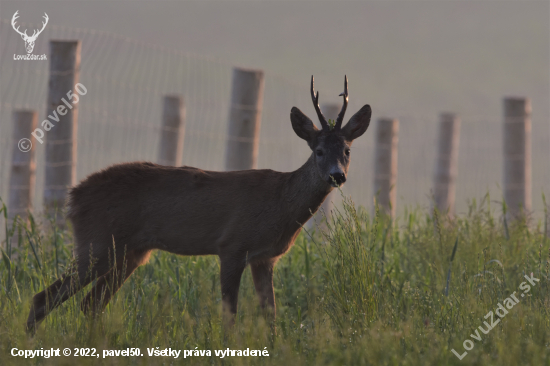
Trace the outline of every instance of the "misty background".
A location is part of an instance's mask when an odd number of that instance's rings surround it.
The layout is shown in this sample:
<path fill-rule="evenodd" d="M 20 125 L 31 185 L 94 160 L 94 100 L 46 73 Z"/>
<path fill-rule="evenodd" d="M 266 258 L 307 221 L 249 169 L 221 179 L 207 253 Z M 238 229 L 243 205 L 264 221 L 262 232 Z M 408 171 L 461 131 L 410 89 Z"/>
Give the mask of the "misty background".
<path fill-rule="evenodd" d="M 79 121 L 79 156 L 78 179 L 111 163 L 132 160 L 155 160 L 157 128 L 128 136 L 129 127 L 160 125 L 160 104 L 163 93 L 180 92 L 185 96 L 188 115 L 183 163 L 206 169 L 223 169 L 230 83 L 232 65 L 265 70 L 266 81 L 259 168 L 291 171 L 305 162 L 309 153 L 306 144 L 293 133 L 288 115 L 294 104 L 316 121 L 309 93 L 309 78 L 314 74 L 321 102 L 341 103 L 344 75 L 348 75 L 350 100 L 346 120 L 365 103 L 373 107 L 373 124 L 354 147 L 349 178 L 344 190 L 359 204 L 372 205 L 374 121 L 382 116 L 400 119 L 397 196 L 399 215 L 405 205 L 428 206 L 435 158 L 439 113 L 454 112 L 462 118 L 457 189 L 457 212 L 465 212 L 467 200 L 482 197 L 489 191 L 496 201 L 502 196 L 502 97 L 523 95 L 532 101 L 532 209 L 542 212 L 541 192 L 550 195 L 550 21 L 550 5 L 545 1 L 211 1 L 1 1 L 0 93 L 2 97 L 0 131 L 1 157 L 0 198 L 7 195 L 12 109 L 24 107 L 37 108 L 41 122 L 46 116 L 47 62 L 13 61 L 13 54 L 24 54 L 23 42 L 10 26 L 12 14 L 19 9 L 19 24 L 40 25 L 44 11 L 50 16 L 49 24 L 36 43 L 34 54 L 48 53 L 47 39 L 83 39 L 81 81 L 91 92 L 82 99 Z M 97 123 L 110 124 L 110 115 L 133 116 L 119 127 L 97 127 Z M 37 148 L 37 187 L 35 207 L 40 207 L 40 158 L 44 154 Z M 127 144 L 114 151 L 117 139 L 107 141 L 107 136 L 120 136 Z M 120 86 L 128 80 L 142 86 L 143 92 Z M 166 74 L 166 70 L 176 70 L 185 63 L 185 71 Z M 202 143 L 196 136 L 207 136 L 212 141 Z"/>

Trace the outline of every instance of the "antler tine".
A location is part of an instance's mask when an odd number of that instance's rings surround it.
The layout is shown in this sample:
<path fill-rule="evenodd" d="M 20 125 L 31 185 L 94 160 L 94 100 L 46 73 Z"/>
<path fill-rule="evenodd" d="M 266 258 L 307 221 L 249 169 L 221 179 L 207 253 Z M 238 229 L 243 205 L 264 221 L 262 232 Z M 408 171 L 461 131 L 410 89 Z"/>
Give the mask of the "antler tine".
<path fill-rule="evenodd" d="M 43 23 L 43 27 L 39 31 L 35 30 L 36 36 L 34 33 L 32 37 L 38 37 L 38 36 L 45 28 L 48 23 L 49 18 L 46 12 L 45 15 L 43 17 L 45 20 L 46 21 L 41 23 Z"/>
<path fill-rule="evenodd" d="M 12 19 L 11 23 L 15 30 L 15 28 L 16 19 L 20 18 L 19 17 L 18 12 L 18 9 L 14 14 L 12 18 Z"/>
<path fill-rule="evenodd" d="M 328 124 L 320 109 L 318 102 L 319 97 L 319 93 L 318 91 L 316 95 L 314 89 L 314 78 L 312 74 L 311 83 L 311 95 L 313 103 L 315 109 L 323 129 L 324 130 L 328 130 L 329 128 Z"/>
<path fill-rule="evenodd" d="M 24 32 L 19 31 L 19 26 L 18 25 L 16 29 L 16 19 L 20 18 L 19 17 L 18 13 L 18 9 L 13 16 L 12 19 L 11 23 L 14 30 L 21 35 L 23 35 L 27 36 L 26 31 Z"/>
<path fill-rule="evenodd" d="M 341 110 L 339 114 L 338 115 L 336 122 L 335 127 L 336 130 L 340 130 L 343 120 L 347 108 L 348 100 L 348 85 L 347 74 L 345 77 L 345 91 L 338 96 L 343 96 L 343 105 Z"/>

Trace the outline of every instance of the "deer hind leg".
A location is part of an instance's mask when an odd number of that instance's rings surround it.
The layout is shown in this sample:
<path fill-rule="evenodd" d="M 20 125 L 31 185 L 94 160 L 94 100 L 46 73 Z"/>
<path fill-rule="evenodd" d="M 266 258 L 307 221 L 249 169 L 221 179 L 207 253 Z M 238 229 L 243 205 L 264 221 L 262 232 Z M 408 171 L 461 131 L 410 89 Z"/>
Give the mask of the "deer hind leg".
<path fill-rule="evenodd" d="M 238 256 L 231 256 L 227 257 L 220 257 L 221 266 L 220 275 L 222 295 L 222 307 L 224 322 L 228 325 L 233 325 L 235 321 L 235 316 L 237 312 L 238 295 L 241 277 L 246 265 L 246 256 L 239 260 Z"/>
<path fill-rule="evenodd" d="M 88 293 L 81 303 L 81 310 L 86 314 L 90 313 L 94 316 L 103 311 L 111 299 L 122 286 L 123 284 L 138 267 L 148 261 L 151 251 L 132 251 L 127 254 L 125 258 L 120 258 L 117 262 L 116 266 L 104 275 L 99 278 L 97 282 Z"/>
<path fill-rule="evenodd" d="M 90 252 L 84 252 L 77 257 L 75 266 L 66 271 L 61 278 L 56 281 L 46 289 L 34 296 L 26 326 L 28 332 L 34 332 L 36 325 L 42 321 L 50 312 L 67 300 L 85 286 L 91 282 L 94 277 L 101 276 L 109 270 L 108 259 L 108 252 L 104 251 L 105 255 L 101 255 L 96 259 L 94 254 L 94 261 L 90 260 Z"/>

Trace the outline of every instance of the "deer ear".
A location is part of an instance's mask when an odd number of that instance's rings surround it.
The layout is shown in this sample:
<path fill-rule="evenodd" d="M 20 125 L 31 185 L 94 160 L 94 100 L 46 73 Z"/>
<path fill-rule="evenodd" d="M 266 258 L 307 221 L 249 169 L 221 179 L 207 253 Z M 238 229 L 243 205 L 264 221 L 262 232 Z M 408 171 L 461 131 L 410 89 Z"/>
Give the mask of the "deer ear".
<path fill-rule="evenodd" d="M 292 107 L 290 117 L 293 129 L 298 136 L 306 141 L 311 142 L 316 134 L 319 130 L 308 117 L 301 112 L 297 107 Z"/>
<path fill-rule="evenodd" d="M 351 117 L 349 121 L 342 129 L 342 133 L 346 139 L 346 140 L 351 141 L 361 136 L 367 129 L 370 123 L 371 115 L 372 113 L 370 105 L 364 105 L 358 112 Z"/>

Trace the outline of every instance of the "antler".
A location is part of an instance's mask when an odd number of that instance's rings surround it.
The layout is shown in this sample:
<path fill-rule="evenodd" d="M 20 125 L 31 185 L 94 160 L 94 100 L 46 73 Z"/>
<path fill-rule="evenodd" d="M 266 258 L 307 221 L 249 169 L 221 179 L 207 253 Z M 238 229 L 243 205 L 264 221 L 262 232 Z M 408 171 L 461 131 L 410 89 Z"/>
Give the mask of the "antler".
<path fill-rule="evenodd" d="M 44 30 L 48 22 L 49 18 L 46 12 L 45 15 L 42 17 L 45 18 L 45 22 L 41 22 L 43 23 L 43 25 L 42 29 L 38 31 L 36 30 L 34 31 L 32 36 L 29 38 L 37 38 L 40 33 Z"/>
<path fill-rule="evenodd" d="M 14 15 L 13 15 L 11 23 L 14 30 L 18 33 L 23 36 L 28 37 L 27 33 L 26 35 L 26 30 L 23 32 L 19 31 L 19 25 L 16 29 L 16 19 L 19 18 L 18 13 L 18 9 Z"/>
<path fill-rule="evenodd" d="M 22 36 L 25 36 L 26 39 L 36 39 L 40 33 L 44 30 L 49 20 L 47 13 L 42 17 L 45 18 L 45 22 L 41 22 L 43 23 L 43 27 L 39 31 L 35 30 L 34 29 L 33 35 L 29 37 L 26 33 L 27 29 L 23 32 L 19 31 L 19 27 L 18 25 L 16 29 L 16 19 L 18 19 L 19 18 L 18 13 L 18 9 L 14 15 L 13 15 L 11 23 L 14 30 Z"/>
<path fill-rule="evenodd" d="M 314 79 L 312 74 L 311 83 L 311 95 L 313 103 L 314 106 L 319 119 L 323 130 L 329 130 L 329 127 L 327 122 L 321 111 L 318 103 L 319 93 L 318 91 L 316 95 L 315 96 L 314 85 Z"/>
<path fill-rule="evenodd" d="M 347 108 L 348 100 L 348 85 L 347 74 L 345 77 L 345 91 L 338 96 L 343 96 L 343 105 L 341 110 L 338 116 L 335 124 L 335 128 L 336 130 L 340 130 L 343 120 Z"/>

